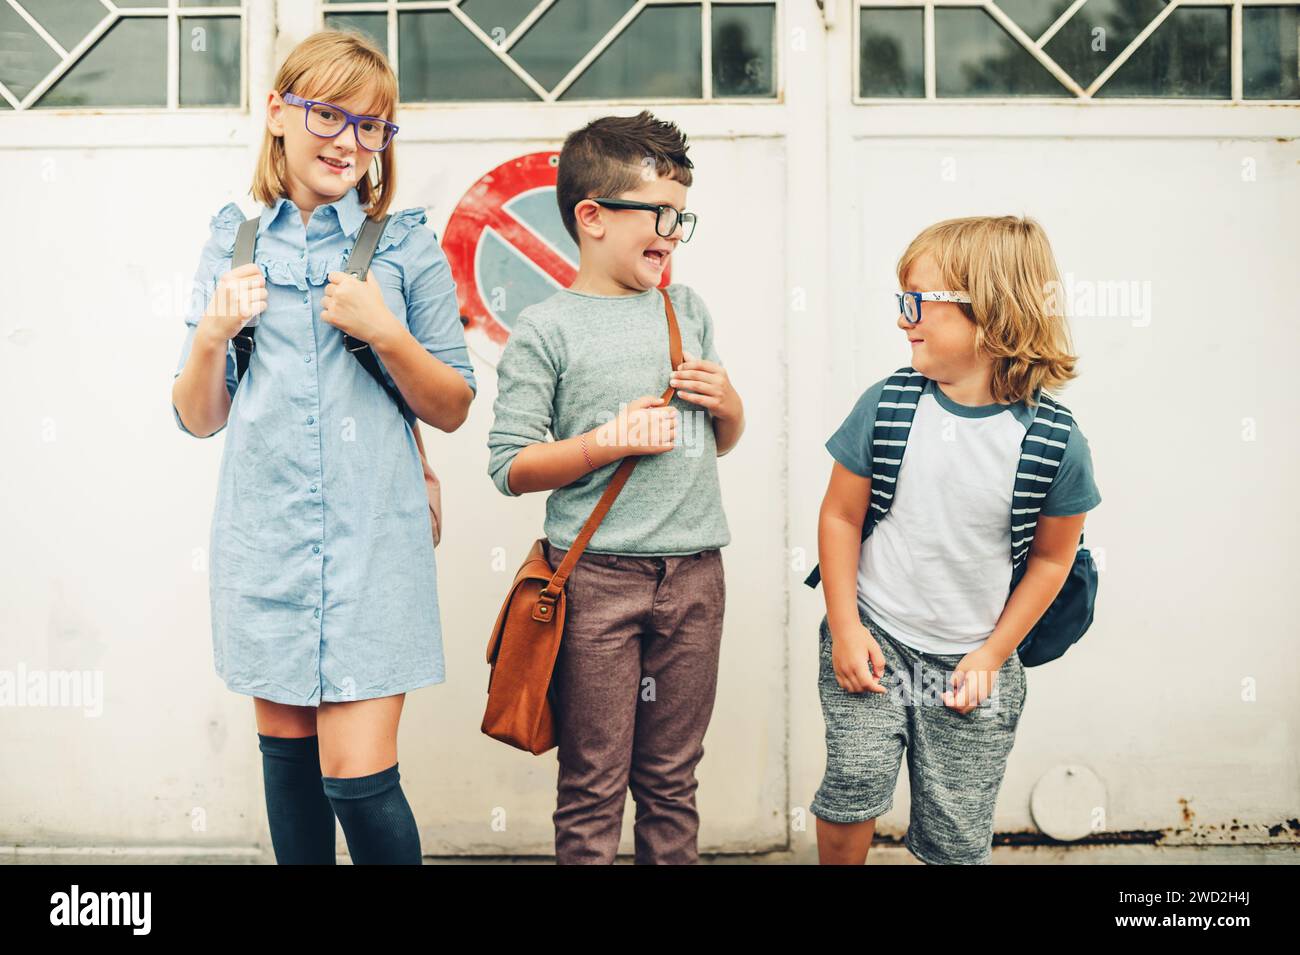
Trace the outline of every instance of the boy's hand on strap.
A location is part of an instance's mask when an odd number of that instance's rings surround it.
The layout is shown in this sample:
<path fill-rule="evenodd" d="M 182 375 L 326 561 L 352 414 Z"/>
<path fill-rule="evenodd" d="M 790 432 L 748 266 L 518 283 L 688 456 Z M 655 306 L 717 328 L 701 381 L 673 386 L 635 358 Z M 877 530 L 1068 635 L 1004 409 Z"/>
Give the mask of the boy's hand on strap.
<path fill-rule="evenodd" d="M 972 710 L 991 694 L 1005 658 L 999 659 L 997 654 L 982 647 L 965 655 L 958 663 L 950 679 L 950 688 L 943 691 L 942 698 L 945 705 L 964 715 Z"/>
<path fill-rule="evenodd" d="M 741 413 L 742 405 L 738 394 L 732 385 L 725 369 L 716 363 L 699 359 L 683 351 L 684 360 L 673 373 L 670 383 L 683 400 L 703 407 L 714 417 L 721 420 L 732 420 Z"/>
<path fill-rule="evenodd" d="M 885 658 L 880 646 L 865 625 L 858 623 L 855 629 L 846 635 L 837 638 L 832 631 L 832 664 L 837 681 L 847 692 L 858 693 L 869 691 L 883 693 L 887 691 L 880 681 L 885 671 Z"/>
<path fill-rule="evenodd" d="M 671 451 L 676 443 L 678 409 L 664 404 L 661 396 L 642 396 L 622 407 L 617 417 L 596 429 L 596 443 L 599 447 L 612 449 L 616 458 L 631 455 L 653 455 Z"/>
<path fill-rule="evenodd" d="M 684 352 L 684 360 L 673 373 L 670 383 L 684 401 L 699 405 L 710 414 L 716 441 L 717 454 L 721 456 L 729 452 L 738 442 L 745 426 L 743 404 L 725 369 L 717 363 L 700 359 Z"/>

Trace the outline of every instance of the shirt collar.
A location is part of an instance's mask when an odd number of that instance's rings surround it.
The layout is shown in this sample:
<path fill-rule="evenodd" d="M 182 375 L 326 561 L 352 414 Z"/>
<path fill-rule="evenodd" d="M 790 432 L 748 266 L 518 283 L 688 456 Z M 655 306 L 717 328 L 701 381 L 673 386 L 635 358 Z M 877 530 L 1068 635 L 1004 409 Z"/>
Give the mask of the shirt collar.
<path fill-rule="evenodd" d="M 335 202 L 326 204 L 317 208 L 331 208 L 338 218 L 343 234 L 353 238 L 366 218 L 366 213 L 361 204 L 357 190 L 354 186 Z M 299 211 L 296 205 L 287 195 L 281 195 L 273 205 L 264 209 L 260 217 L 258 236 L 289 211 Z"/>

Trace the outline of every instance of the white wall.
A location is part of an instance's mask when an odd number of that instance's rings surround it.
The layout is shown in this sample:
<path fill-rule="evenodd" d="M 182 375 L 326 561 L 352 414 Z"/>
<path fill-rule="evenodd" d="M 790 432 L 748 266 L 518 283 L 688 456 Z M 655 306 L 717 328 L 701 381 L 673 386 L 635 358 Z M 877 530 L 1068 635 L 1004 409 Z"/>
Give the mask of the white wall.
<path fill-rule="evenodd" d="M 1052 766 L 1080 763 L 1103 780 L 1108 829 L 1275 823 L 1295 815 L 1298 793 L 1295 626 L 1288 600 L 1296 513 L 1297 402 L 1287 374 L 1298 343 L 1295 215 L 1300 203 L 1296 108 L 849 106 L 844 25 L 825 35 L 811 3 L 786 8 L 805 45 L 785 58 L 785 102 L 773 106 L 657 108 L 692 134 L 701 227 L 673 276 L 701 290 L 718 324 L 718 347 L 747 403 L 749 429 L 739 449 L 719 462 L 734 543 L 726 550 L 729 601 L 718 704 L 700 773 L 704 847 L 731 852 L 812 845 L 807 810 L 824 762 L 814 647 L 821 597 L 799 583 L 816 550 L 816 514 L 831 462 L 822 445 L 865 386 L 907 361 L 889 311 L 893 265 L 907 240 L 929 222 L 952 215 L 1024 211 L 1045 223 L 1063 269 L 1085 280 L 1150 282 L 1151 319 L 1083 318 L 1073 324 L 1082 377 L 1062 394 L 1090 440 L 1104 504 L 1088 519 L 1088 543 L 1105 559 L 1095 626 L 1065 660 L 1030 672 L 1027 706 L 998 808 L 999 830 L 1031 829 L 1030 790 Z M 256 119 L 221 111 L 201 116 L 0 116 L 7 227 L 0 236 L 7 306 L 0 332 L 0 434 L 5 492 L 0 507 L 0 668 L 101 671 L 105 700 L 101 717 L 55 707 L 0 708 L 0 844 L 249 846 L 266 841 L 259 758 L 249 698 L 229 693 L 213 674 L 204 557 L 222 437 L 200 442 L 176 430 L 168 403 L 188 286 L 212 212 L 244 191 L 259 130 Z M 478 734 L 487 672 L 481 653 L 510 572 L 541 524 L 543 497 L 507 501 L 487 480 L 485 440 L 496 386 L 490 366 L 476 359 L 480 390 L 468 423 L 451 437 L 425 431 L 445 489 L 446 538 L 438 553 L 449 683 L 409 695 L 399 743 L 403 778 L 429 853 L 547 852 L 554 790 L 553 757 L 528 758 Z M 411 109 L 404 117 L 400 207 L 426 204 L 438 232 L 465 187 L 504 158 L 557 145 L 564 132 L 613 107 Z M 259 103 L 275 54 L 263 40 L 250 48 L 251 101 Z M 906 774 L 882 832 L 906 824 Z M 510 554 L 505 571 L 491 567 L 493 546 Z M 506 809 L 507 831 L 492 828 L 494 809 Z"/>

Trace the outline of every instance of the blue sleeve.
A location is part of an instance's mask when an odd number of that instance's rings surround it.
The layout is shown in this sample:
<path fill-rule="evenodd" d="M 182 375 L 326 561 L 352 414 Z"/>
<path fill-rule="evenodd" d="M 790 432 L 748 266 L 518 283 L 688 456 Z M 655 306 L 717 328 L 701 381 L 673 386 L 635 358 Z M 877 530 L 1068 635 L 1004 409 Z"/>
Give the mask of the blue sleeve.
<path fill-rule="evenodd" d="M 477 393 L 477 386 L 467 348 L 459 310 L 456 287 L 448 262 L 432 229 L 415 227 L 403 245 L 406 255 L 402 263 L 406 301 L 407 324 L 411 333 L 429 353 L 460 373 L 473 392 Z"/>
<path fill-rule="evenodd" d="M 244 217 L 238 206 L 231 202 L 210 219 L 210 235 L 202 250 L 192 283 L 190 300 L 185 317 L 187 329 L 173 377 L 179 377 L 192 351 L 198 325 L 211 300 L 220 277 L 229 270 L 232 259 L 235 234 Z M 227 389 L 232 399 L 238 386 L 234 345 L 228 342 L 225 373 Z M 186 428 L 173 402 L 172 409 L 176 424 L 185 433 L 198 437 Z M 213 435 L 221 432 L 227 426 L 223 424 Z"/>
<path fill-rule="evenodd" d="M 1080 514 L 1097 506 L 1102 499 L 1094 481 L 1089 444 L 1075 420 L 1067 441 L 1063 459 L 1040 512 L 1044 516 L 1063 516 Z"/>
<path fill-rule="evenodd" d="M 872 437 L 878 406 L 885 386 L 889 379 L 885 378 L 872 385 L 863 393 L 838 429 L 826 443 L 826 447 L 836 461 L 858 476 L 870 478 L 872 474 Z"/>

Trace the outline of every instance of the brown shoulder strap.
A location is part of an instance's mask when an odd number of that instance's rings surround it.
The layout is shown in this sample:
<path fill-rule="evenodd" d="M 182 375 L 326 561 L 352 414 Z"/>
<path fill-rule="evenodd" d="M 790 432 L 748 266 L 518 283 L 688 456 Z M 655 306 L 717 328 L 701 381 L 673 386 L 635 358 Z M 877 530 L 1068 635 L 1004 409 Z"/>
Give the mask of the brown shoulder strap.
<path fill-rule="evenodd" d="M 570 573 L 642 456 L 630 455 L 625 457 L 615 472 L 596 506 L 550 581 L 541 592 L 542 599 L 551 600 L 558 598 Z M 667 290 L 661 287 L 660 291 L 664 301 L 668 328 L 671 370 L 675 370 L 683 361 L 680 328 Z M 675 389 L 669 385 L 662 397 L 665 407 L 675 395 Z"/>

